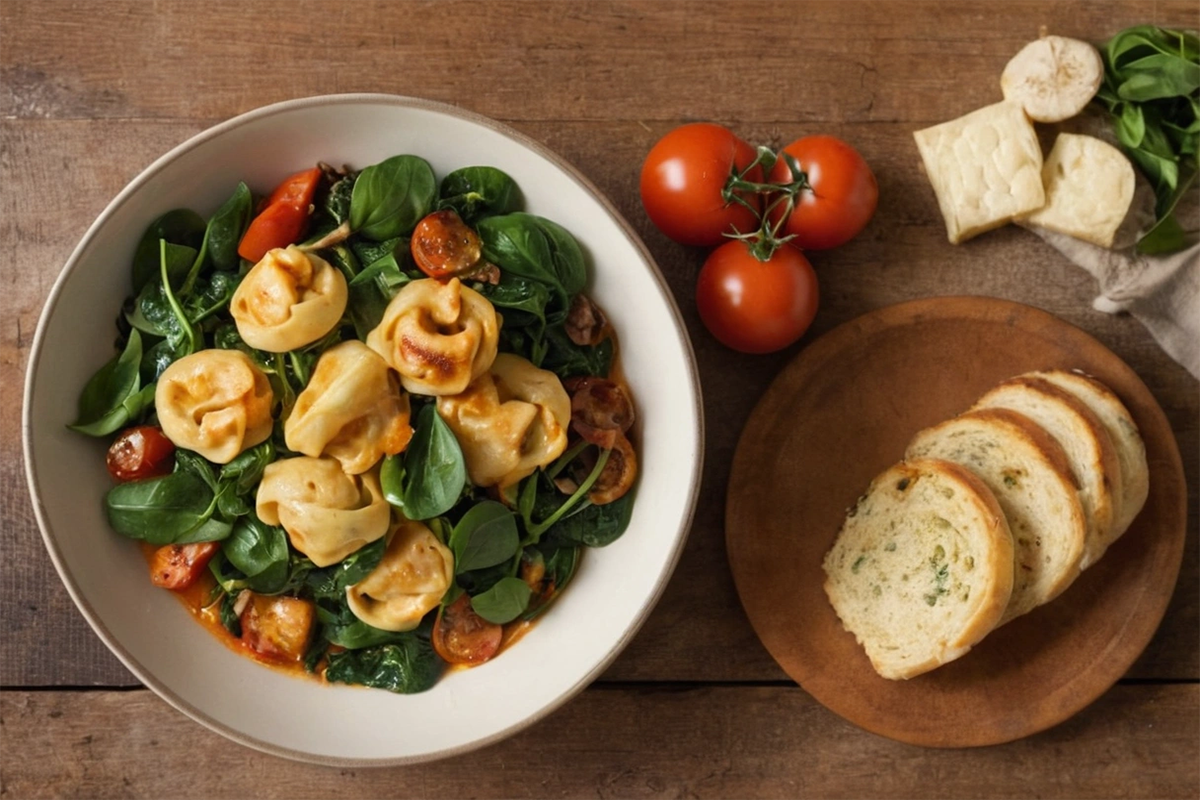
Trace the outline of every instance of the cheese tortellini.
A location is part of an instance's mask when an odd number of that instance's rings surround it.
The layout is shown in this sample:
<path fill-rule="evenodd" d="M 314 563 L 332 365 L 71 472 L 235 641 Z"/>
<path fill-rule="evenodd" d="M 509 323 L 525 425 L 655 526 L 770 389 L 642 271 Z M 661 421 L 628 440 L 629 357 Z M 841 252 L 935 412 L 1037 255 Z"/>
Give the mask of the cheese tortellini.
<path fill-rule="evenodd" d="M 385 535 L 390 524 L 390 507 L 382 493 L 377 470 L 358 475 L 347 475 L 335 459 L 302 456 L 275 461 L 266 467 L 257 492 L 256 513 L 266 524 L 282 526 L 287 533 L 293 547 L 308 556 L 318 568 L 339 562 L 355 551 Z"/>
<path fill-rule="evenodd" d="M 167 367 L 159 378 L 155 391 L 155 407 L 163 432 L 177 447 L 193 450 L 214 463 L 227 464 L 243 451 L 264 441 L 272 434 L 273 422 L 271 414 L 273 395 L 268 378 L 245 353 L 234 350 L 208 349 L 180 358 Z"/>
<path fill-rule="evenodd" d="M 458 394 L 490 367 L 497 353 L 500 320 L 492 304 L 480 294 L 453 278 L 445 284 L 433 279 L 415 280 L 405 285 L 390 302 L 380 323 L 367 337 L 367 344 L 400 374 L 402 385 L 408 391 L 416 394 L 439 396 Z"/>
<path fill-rule="evenodd" d="M 474 485 L 506 487 L 516 483 L 557 458 L 566 448 L 571 412 L 570 400 L 557 376 L 516 355 L 502 353 L 497 355 L 490 371 L 481 376 L 459 395 L 439 398 L 436 409 L 454 433 L 462 449 L 469 477 Z"/>
<path fill-rule="evenodd" d="M 394 530 L 380 563 L 363 580 L 345 589 L 349 609 L 362 621 L 374 627 L 390 631 L 406 631 L 415 628 L 429 611 L 437 607 L 453 580 L 454 561 L 452 552 L 421 522 L 402 520 Z"/>
<path fill-rule="evenodd" d="M 314 457 L 326 455 L 337 459 L 346 473 L 359 474 L 368 470 L 383 456 L 398 453 L 405 449 L 413 434 L 408 396 L 402 392 L 398 381 L 382 358 L 359 340 L 346 340 L 322 354 L 306 388 L 298 397 L 284 427 L 287 448 Z"/>
<path fill-rule="evenodd" d="M 242 339 L 252 347 L 269 352 L 285 352 L 303 347 L 323 337 L 337 325 L 347 305 L 348 291 L 346 280 L 340 271 L 321 258 L 293 245 L 271 250 L 246 274 L 230 301 L 230 311 Z"/>

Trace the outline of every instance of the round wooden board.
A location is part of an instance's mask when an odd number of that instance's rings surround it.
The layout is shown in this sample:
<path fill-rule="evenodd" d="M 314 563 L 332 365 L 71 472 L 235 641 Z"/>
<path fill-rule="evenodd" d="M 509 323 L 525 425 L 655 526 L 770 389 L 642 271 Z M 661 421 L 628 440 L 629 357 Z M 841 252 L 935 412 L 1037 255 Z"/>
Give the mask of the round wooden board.
<path fill-rule="evenodd" d="M 1166 418 L 1146 386 L 1130 368 L 1091 336 L 1043 311 L 1007 301 L 978 297 L 949 297 L 916 301 L 884 308 L 844 324 L 808 346 L 779 375 L 754 410 L 739 440 L 727 492 L 726 547 L 738 593 L 757 635 L 786 673 L 829 709 L 862 728 L 903 742 L 936 747 L 982 746 L 1019 739 L 1063 721 L 1105 692 L 1144 650 L 1162 618 L 1178 577 L 1186 530 L 1186 489 L 1179 452 Z M 1150 471 L 1150 495 L 1142 512 L 1123 536 L 1059 598 L 993 632 L 963 658 L 906 682 L 878 677 L 852 635 L 845 631 L 824 594 L 822 562 L 848 509 L 874 476 L 900 459 L 916 431 L 960 413 L 997 382 L 1026 371 L 1049 368 L 1081 369 L 1103 381 L 1125 402 L 1144 435 Z"/>

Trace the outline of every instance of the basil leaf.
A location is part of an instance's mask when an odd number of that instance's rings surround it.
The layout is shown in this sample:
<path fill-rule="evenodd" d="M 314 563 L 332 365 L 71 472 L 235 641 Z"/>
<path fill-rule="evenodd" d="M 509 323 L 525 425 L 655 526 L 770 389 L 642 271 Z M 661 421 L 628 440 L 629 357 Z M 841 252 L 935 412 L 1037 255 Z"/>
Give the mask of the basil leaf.
<path fill-rule="evenodd" d="M 455 557 L 455 572 L 460 573 L 494 566 L 510 560 L 518 551 L 520 538 L 514 514 L 500 502 L 485 500 L 471 507 L 454 528 L 448 544 Z"/>
<path fill-rule="evenodd" d="M 138 394 L 141 390 L 140 366 L 142 357 L 142 342 L 138 329 L 132 329 L 123 351 L 97 371 L 84 387 L 79 399 L 77 421 L 69 426 L 73 430 L 92 436 L 104 436 L 117 430 L 130 420 L 135 418 L 153 402 L 153 392 L 147 397 Z"/>
<path fill-rule="evenodd" d="M 486 591 L 471 598 L 471 605 L 476 614 L 488 621 L 497 624 L 505 624 L 517 618 L 526 610 L 532 593 L 530 587 L 521 579 L 509 576 L 503 578 Z"/>
<path fill-rule="evenodd" d="M 191 250 L 193 254 L 201 247 L 207 226 L 202 217 L 189 209 L 177 209 L 168 212 L 153 221 L 145 231 L 136 249 L 132 266 L 132 283 L 134 293 L 139 293 L 148 281 L 159 274 L 160 258 L 160 239 L 174 245 L 182 245 Z M 191 267 L 190 258 L 183 274 Z"/>
<path fill-rule="evenodd" d="M 260 594 L 272 594 L 280 591 L 286 586 L 289 576 L 289 559 L 288 538 L 286 532 L 281 528 L 268 525 L 252 513 L 240 519 L 233 527 L 230 536 L 222 543 L 222 550 L 228 562 L 245 576 L 244 586 Z"/>
<path fill-rule="evenodd" d="M 381 241 L 410 233 L 420 219 L 431 211 L 436 195 L 436 180 L 432 168 L 424 159 L 410 155 L 398 155 L 363 170 L 355 182 L 352 190 L 349 219 L 352 230 L 370 239 Z"/>

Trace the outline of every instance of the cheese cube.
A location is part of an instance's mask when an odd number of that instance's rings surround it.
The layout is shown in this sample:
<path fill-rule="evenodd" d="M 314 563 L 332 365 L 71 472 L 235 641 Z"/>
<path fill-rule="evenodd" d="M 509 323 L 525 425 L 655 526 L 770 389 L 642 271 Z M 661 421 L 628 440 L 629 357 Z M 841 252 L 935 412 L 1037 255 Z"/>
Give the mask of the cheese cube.
<path fill-rule="evenodd" d="M 914 136 L 945 221 L 950 242 L 958 243 L 1040 208 L 1044 203 L 1041 151 L 1032 125 L 1018 102 L 1002 102 L 977 110 L 957 119 L 915 132 Z"/>
<path fill-rule="evenodd" d="M 1024 224 L 1042 227 L 1105 247 L 1111 247 L 1115 236 L 1131 205 L 1135 188 L 1134 170 L 1128 158 L 1116 148 L 1101 140 L 1083 135 L 1063 133 L 1058 136 L 1042 170 L 1042 177 L 1046 198 L 1044 206 L 1018 221 Z"/>

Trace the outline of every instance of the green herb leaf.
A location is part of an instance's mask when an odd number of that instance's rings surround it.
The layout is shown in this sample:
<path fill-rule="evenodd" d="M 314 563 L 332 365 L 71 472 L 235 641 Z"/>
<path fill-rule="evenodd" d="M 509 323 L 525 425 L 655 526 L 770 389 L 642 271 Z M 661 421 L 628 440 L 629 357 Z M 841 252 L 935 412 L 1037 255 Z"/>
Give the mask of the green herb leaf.
<path fill-rule="evenodd" d="M 454 528 L 448 544 L 455 557 L 455 572 L 460 573 L 494 566 L 509 561 L 518 551 L 520 538 L 514 514 L 500 502 L 485 500 L 471 507 Z"/>
<path fill-rule="evenodd" d="M 424 520 L 446 513 L 457 503 L 467 482 L 466 466 L 462 451 L 452 431 L 437 413 L 435 404 L 429 402 L 420 410 L 412 439 L 403 454 L 387 457 L 381 469 L 381 486 L 388 502 L 400 508 L 409 519 Z"/>
<path fill-rule="evenodd" d="M 410 233 L 418 221 L 431 211 L 437 192 L 436 178 L 431 167 L 424 159 L 410 155 L 398 155 L 363 170 L 354 184 L 351 199 L 349 221 L 354 231 L 370 239 L 381 241 Z"/>
<path fill-rule="evenodd" d="M 397 642 L 358 650 L 349 650 L 329 655 L 325 676 L 328 681 L 364 685 L 403 694 L 424 692 L 435 684 L 442 671 L 442 665 L 427 638 L 412 633 Z"/>
<path fill-rule="evenodd" d="M 132 284 L 134 293 L 139 293 L 148 281 L 159 274 L 160 258 L 160 239 L 175 245 L 183 245 L 194 253 L 201 247 L 207 226 L 203 218 L 193 211 L 186 209 L 177 209 L 165 213 L 150 224 L 144 233 L 135 252 L 132 267 Z M 192 263 L 190 257 L 183 275 Z"/>
<path fill-rule="evenodd" d="M 244 586 L 260 594 L 272 594 L 283 590 L 289 579 L 289 559 L 288 538 L 286 532 L 281 528 L 268 525 L 252 513 L 240 519 L 233 527 L 230 536 L 222 543 L 222 550 L 228 562 L 245 576 Z"/>
<path fill-rule="evenodd" d="M 104 436 L 116 431 L 138 416 L 153 404 L 153 386 L 147 387 L 149 394 L 141 393 L 140 367 L 142 356 L 142 339 L 137 329 L 132 329 L 123 351 L 107 363 L 89 380 L 79 398 L 77 421 L 68 427 L 90 436 Z"/>
<path fill-rule="evenodd" d="M 518 210 L 522 202 L 519 189 L 511 177 L 497 168 L 486 166 L 472 166 L 456 170 L 448 174 L 442 181 L 438 208 L 453 208 L 466 223 L 471 224 L 483 216 L 507 214 Z"/>
<path fill-rule="evenodd" d="M 530 587 L 521 579 L 513 577 L 504 577 L 486 591 L 471 598 L 471 605 L 476 614 L 488 621 L 497 624 L 505 624 L 517 618 L 526 610 L 532 593 Z"/>

